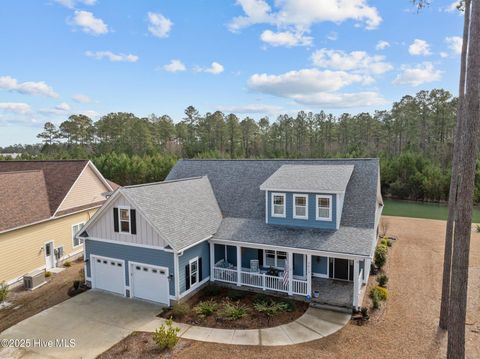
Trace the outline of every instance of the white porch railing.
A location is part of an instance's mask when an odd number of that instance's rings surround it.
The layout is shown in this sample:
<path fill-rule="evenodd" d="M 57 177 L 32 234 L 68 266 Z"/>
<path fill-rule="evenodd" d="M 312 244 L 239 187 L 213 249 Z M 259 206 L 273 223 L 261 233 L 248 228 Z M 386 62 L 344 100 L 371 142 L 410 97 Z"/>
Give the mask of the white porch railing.
<path fill-rule="evenodd" d="M 240 271 L 240 285 L 243 285 L 258 288 L 265 290 L 271 290 L 288 293 L 289 289 L 288 282 L 284 284 L 283 277 L 271 276 L 264 273 L 259 273 Z M 214 280 L 222 281 L 228 283 L 237 284 L 237 269 L 229 269 L 217 267 L 214 267 L 213 273 L 214 275 Z M 305 295 L 307 294 L 307 281 L 292 279 L 292 294 Z"/>

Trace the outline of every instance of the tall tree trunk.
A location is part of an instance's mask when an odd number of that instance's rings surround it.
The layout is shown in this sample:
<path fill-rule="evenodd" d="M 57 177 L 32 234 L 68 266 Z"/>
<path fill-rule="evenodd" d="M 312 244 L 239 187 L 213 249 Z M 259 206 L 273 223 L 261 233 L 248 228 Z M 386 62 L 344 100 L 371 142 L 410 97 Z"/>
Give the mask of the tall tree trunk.
<path fill-rule="evenodd" d="M 439 325 L 441 329 L 447 329 L 448 321 L 448 313 L 450 292 L 451 264 L 453 237 L 453 229 L 455 218 L 455 211 L 458 182 L 459 164 L 461 161 L 460 155 L 461 151 L 460 148 L 461 137 L 463 126 L 463 121 L 465 117 L 463 113 L 463 107 L 465 88 L 465 80 L 466 64 L 470 18 L 470 0 L 466 0 L 465 7 L 463 35 L 463 41 L 461 57 L 461 62 L 459 86 L 459 92 L 457 114 L 457 120 L 455 132 L 453 151 L 452 170 L 450 187 L 449 191 L 448 208 L 448 214 L 445 240 L 444 261 L 441 305 Z"/>
<path fill-rule="evenodd" d="M 469 34 L 466 76 L 466 90 L 464 99 L 465 107 L 465 120 L 462 132 L 462 162 L 459 169 L 461 184 L 458 188 L 458 194 L 456 206 L 457 217 L 455 221 L 451 284 L 448 327 L 449 331 L 447 355 L 448 359 L 463 359 L 465 355 L 465 327 L 468 281 L 469 256 L 471 232 L 471 226 L 477 146 L 477 139 L 479 127 L 480 111 L 480 0 L 474 0 L 471 6 L 471 20 Z"/>

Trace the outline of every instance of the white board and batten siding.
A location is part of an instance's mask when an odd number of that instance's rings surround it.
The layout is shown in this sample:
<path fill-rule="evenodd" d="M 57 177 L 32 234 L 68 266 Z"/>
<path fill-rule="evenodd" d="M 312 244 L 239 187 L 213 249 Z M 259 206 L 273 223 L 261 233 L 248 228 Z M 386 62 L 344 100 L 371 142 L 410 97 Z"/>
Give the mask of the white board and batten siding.
<path fill-rule="evenodd" d="M 92 238 L 103 239 L 127 243 L 164 248 L 168 245 L 157 233 L 136 208 L 120 193 L 109 205 L 98 219 L 92 226 L 88 228 L 88 235 Z M 114 225 L 113 208 L 128 207 L 136 210 L 136 235 L 114 231 Z"/>

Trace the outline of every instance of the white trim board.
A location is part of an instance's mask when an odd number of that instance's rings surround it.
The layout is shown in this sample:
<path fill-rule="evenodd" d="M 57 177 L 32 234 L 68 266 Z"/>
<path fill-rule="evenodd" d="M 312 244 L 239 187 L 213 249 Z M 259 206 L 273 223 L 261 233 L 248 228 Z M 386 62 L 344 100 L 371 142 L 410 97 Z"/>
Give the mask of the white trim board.
<path fill-rule="evenodd" d="M 200 282 L 199 282 L 192 287 L 185 291 L 179 295 L 179 299 L 183 298 L 184 297 L 197 289 L 202 285 L 209 281 L 210 281 L 210 276 L 209 276 L 205 278 Z"/>
<path fill-rule="evenodd" d="M 158 250 L 163 251 L 169 253 L 174 253 L 174 251 L 169 249 L 164 248 L 157 246 L 147 245 L 135 243 L 120 241 L 116 240 L 102 239 L 94 237 L 88 237 L 81 237 L 87 240 L 116 244 L 129 246 L 142 248 L 146 248 Z"/>

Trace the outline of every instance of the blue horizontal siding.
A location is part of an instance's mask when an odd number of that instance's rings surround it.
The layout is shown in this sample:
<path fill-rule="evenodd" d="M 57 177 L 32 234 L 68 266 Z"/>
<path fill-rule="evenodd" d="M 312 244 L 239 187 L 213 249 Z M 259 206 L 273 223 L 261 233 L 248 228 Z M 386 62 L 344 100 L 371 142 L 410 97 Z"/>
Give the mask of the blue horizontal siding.
<path fill-rule="evenodd" d="M 293 274 L 299 276 L 304 276 L 304 255 L 302 254 L 294 253 L 293 256 Z"/>
<path fill-rule="evenodd" d="M 190 260 L 196 257 L 202 258 L 202 276 L 199 281 L 199 282 L 209 276 L 210 267 L 209 256 L 210 258 L 209 245 L 208 240 L 201 243 L 184 251 L 183 255 L 179 256 L 179 283 L 180 293 L 186 292 L 186 283 L 185 266 L 188 265 Z"/>
<path fill-rule="evenodd" d="M 328 257 L 318 256 L 312 256 L 312 273 L 327 275 L 328 259 Z"/>
<path fill-rule="evenodd" d="M 173 253 L 171 253 L 160 250 L 106 242 L 95 241 L 86 239 L 85 242 L 85 247 L 86 258 L 90 259 L 90 254 L 124 260 L 127 262 L 125 268 L 125 276 L 127 285 L 129 285 L 129 263 L 130 261 L 142 263 L 159 266 L 168 267 L 170 276 L 169 281 L 169 289 L 170 295 L 175 295 L 174 264 Z M 86 262 L 87 275 L 91 276 L 90 262 Z"/>
<path fill-rule="evenodd" d="M 284 193 L 286 196 L 286 217 L 272 217 L 271 200 L 272 192 L 268 191 L 268 199 L 267 204 L 268 210 L 267 214 L 268 218 L 268 223 L 272 224 L 283 225 L 294 227 L 302 227 L 335 230 L 337 218 L 336 213 L 336 194 L 322 193 L 311 193 L 289 192 L 273 192 L 276 193 Z M 328 195 L 332 196 L 332 220 L 328 221 L 316 220 L 316 195 Z M 300 194 L 308 196 L 308 219 L 297 219 L 293 218 L 293 194 Z"/>

